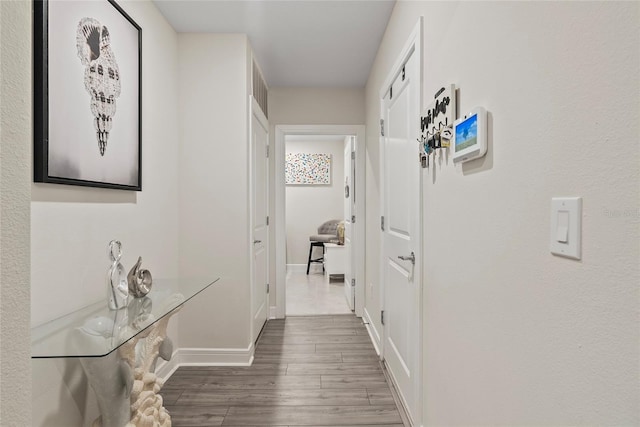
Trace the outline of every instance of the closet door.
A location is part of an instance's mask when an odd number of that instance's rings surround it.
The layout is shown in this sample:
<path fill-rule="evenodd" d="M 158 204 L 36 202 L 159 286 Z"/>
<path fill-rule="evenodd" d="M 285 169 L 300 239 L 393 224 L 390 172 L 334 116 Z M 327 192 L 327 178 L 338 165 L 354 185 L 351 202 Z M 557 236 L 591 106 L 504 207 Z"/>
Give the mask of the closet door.
<path fill-rule="evenodd" d="M 268 227 L 268 122 L 254 98 L 251 97 L 252 106 L 251 123 L 251 176 L 252 226 L 252 332 L 254 343 L 266 321 L 268 313 L 268 238 L 269 234 Z"/>

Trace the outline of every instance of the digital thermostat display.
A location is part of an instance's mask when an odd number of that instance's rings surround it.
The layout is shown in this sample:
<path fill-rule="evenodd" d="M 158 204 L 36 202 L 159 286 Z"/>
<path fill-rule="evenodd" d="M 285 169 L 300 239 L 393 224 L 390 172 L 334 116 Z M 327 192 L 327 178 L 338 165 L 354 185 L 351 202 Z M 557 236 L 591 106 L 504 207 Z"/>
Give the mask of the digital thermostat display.
<path fill-rule="evenodd" d="M 468 118 L 461 123 L 456 127 L 455 142 L 455 151 L 457 152 L 465 149 L 474 145 L 478 143 L 478 116 L 479 115 L 475 114 Z"/>
<path fill-rule="evenodd" d="M 469 112 L 458 119 L 454 124 L 454 144 L 453 159 L 454 163 L 464 162 L 484 156 L 487 151 L 487 118 L 486 110 L 482 107 L 476 107 Z"/>

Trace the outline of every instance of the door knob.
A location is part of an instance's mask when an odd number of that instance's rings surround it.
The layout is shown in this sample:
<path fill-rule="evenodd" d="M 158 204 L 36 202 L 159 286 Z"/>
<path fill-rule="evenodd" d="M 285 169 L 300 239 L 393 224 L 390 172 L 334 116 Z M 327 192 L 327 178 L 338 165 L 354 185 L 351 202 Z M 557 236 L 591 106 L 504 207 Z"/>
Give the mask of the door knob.
<path fill-rule="evenodd" d="M 410 252 L 412 253 L 408 256 L 398 256 L 399 259 L 406 261 L 411 261 L 412 265 L 415 265 L 415 256 L 414 252 Z"/>
<path fill-rule="evenodd" d="M 255 241 L 252 243 L 257 244 L 261 243 L 261 240 L 253 240 Z"/>

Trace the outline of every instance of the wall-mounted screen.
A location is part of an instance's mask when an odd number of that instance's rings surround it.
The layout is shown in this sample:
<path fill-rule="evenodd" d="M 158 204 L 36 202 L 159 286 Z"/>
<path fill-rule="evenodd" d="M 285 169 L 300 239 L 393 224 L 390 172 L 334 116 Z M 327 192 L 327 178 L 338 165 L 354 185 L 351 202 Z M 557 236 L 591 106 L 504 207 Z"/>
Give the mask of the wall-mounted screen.
<path fill-rule="evenodd" d="M 458 119 L 454 124 L 453 159 L 454 162 L 464 162 L 484 156 L 487 150 L 487 117 L 486 110 L 482 107 L 476 107 L 469 112 Z"/>
<path fill-rule="evenodd" d="M 475 114 L 468 118 L 461 123 L 456 127 L 455 142 L 455 151 L 457 152 L 477 144 L 478 140 L 478 116 L 479 115 Z"/>

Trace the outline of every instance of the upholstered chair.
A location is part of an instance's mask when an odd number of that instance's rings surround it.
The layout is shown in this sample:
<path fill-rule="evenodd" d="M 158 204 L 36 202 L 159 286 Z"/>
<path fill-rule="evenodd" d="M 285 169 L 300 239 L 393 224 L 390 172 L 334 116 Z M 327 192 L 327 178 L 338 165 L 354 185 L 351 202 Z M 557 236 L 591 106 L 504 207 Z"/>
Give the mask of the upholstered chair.
<path fill-rule="evenodd" d="M 309 236 L 310 242 L 310 247 L 306 274 L 308 275 L 311 263 L 324 263 L 324 243 L 337 242 L 338 240 L 337 230 L 340 220 L 329 220 L 321 225 L 317 230 L 317 234 Z M 312 259 L 313 247 L 322 247 L 322 256 L 318 258 Z M 324 264 L 323 266 L 323 272 L 324 270 Z"/>

